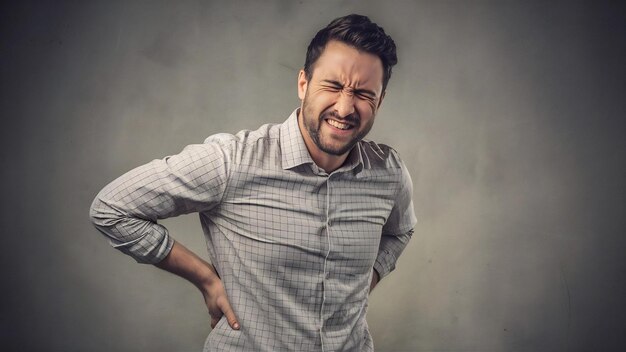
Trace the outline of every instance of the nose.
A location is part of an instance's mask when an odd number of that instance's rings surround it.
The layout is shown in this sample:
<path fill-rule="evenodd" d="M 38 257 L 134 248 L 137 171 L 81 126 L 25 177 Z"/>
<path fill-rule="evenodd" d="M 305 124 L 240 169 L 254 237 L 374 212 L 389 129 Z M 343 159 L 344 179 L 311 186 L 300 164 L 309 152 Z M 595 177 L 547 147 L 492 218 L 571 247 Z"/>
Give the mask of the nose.
<path fill-rule="evenodd" d="M 350 92 L 343 91 L 339 95 L 335 104 L 335 109 L 339 117 L 344 117 L 349 115 L 355 112 L 354 99 L 354 95 Z"/>

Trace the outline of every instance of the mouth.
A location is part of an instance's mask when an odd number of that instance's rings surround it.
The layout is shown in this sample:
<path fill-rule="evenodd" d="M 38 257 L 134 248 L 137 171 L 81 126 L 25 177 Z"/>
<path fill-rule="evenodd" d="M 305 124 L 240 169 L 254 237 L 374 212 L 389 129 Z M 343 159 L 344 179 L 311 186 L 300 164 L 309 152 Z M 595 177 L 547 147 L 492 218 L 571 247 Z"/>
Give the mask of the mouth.
<path fill-rule="evenodd" d="M 353 129 L 355 126 L 351 124 L 343 122 L 338 121 L 333 119 L 328 118 L 324 120 L 328 123 L 328 124 L 337 129 L 345 131 Z"/>

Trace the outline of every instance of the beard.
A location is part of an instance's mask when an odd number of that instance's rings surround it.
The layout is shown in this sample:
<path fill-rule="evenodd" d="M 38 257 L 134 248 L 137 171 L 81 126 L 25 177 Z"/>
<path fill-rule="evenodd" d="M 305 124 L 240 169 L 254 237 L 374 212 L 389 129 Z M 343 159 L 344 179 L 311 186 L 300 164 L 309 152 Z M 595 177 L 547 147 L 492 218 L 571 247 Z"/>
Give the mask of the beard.
<path fill-rule="evenodd" d="M 332 136 L 328 135 L 323 135 L 320 131 L 325 119 L 331 117 L 348 122 L 354 126 L 353 129 L 358 130 L 361 126 L 361 119 L 359 113 L 355 112 L 342 118 L 338 116 L 336 112 L 332 111 L 326 111 L 321 113 L 317 119 L 313 117 L 309 118 L 309 111 L 306 96 L 303 103 L 302 114 L 303 124 L 313 142 L 322 151 L 330 155 L 341 156 L 348 152 L 361 140 L 367 135 L 373 126 L 374 117 L 373 115 L 368 124 L 365 128 L 348 141 L 342 144 L 332 143 Z"/>

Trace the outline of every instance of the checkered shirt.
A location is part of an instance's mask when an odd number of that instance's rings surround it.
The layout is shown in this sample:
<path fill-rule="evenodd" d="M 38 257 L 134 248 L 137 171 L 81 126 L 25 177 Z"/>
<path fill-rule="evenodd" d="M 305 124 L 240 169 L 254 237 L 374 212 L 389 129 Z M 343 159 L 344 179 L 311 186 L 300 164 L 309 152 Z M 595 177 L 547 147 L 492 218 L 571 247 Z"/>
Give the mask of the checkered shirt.
<path fill-rule="evenodd" d="M 110 239 L 111 245 L 142 263 L 157 263 L 169 254 L 174 240 L 157 220 L 193 212 L 198 212 L 205 236 L 210 259 L 221 277 L 231 304 L 241 325 L 240 330 L 232 330 L 223 316 L 205 342 L 204 351 L 354 351 L 365 352 L 374 350 L 366 319 L 369 285 L 374 267 L 382 278 L 394 269 L 396 261 L 411 237 L 416 220 L 411 199 L 412 183 L 406 167 L 391 147 L 361 140 L 350 152 L 344 165 L 330 174 L 316 166 L 307 150 L 298 125 L 297 108 L 283 124 L 265 124 L 255 131 L 242 131 L 234 135 L 222 133 L 208 137 L 203 144 L 188 145 L 181 153 L 152 161 L 128 172 L 105 187 L 93 201 L 90 214 L 95 227 Z"/>

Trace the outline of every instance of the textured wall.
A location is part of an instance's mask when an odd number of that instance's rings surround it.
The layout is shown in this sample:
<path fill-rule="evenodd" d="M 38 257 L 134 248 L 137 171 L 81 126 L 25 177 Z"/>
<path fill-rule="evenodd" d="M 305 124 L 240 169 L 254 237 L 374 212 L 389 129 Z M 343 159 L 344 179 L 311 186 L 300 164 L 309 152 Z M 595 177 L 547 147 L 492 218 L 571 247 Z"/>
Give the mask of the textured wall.
<path fill-rule="evenodd" d="M 399 62 L 370 138 L 396 147 L 412 172 L 418 228 L 396 271 L 372 293 L 368 318 L 378 351 L 621 351 L 626 345 L 626 258 L 626 205 L 625 8 L 588 2 L 345 1 L 79 2 L 67 3 L 36 1 L 3 6 L 0 10 L 0 88 L 2 186 L 2 286 L 0 332 L 5 350 L 49 351 L 199 351 L 210 328 L 201 296 L 192 285 L 150 266 L 139 265 L 113 249 L 88 221 L 88 205 L 102 186 L 133 167 L 175 152 L 216 132 L 232 132 L 270 122 L 282 122 L 297 104 L 296 79 L 308 42 L 315 32 L 334 18 L 352 12 L 366 14 L 386 28 L 399 45 Z M 195 214 L 165 221 L 175 238 L 206 257 L 201 230 Z"/>

